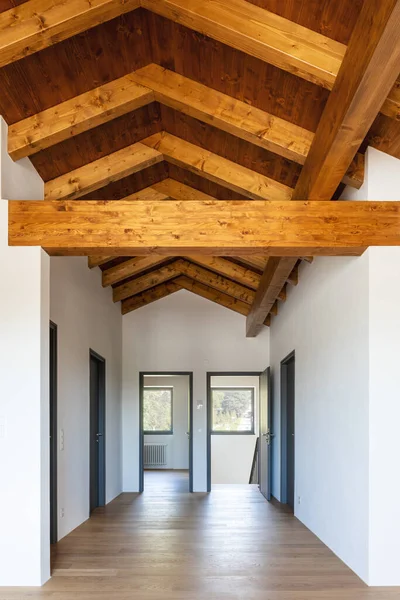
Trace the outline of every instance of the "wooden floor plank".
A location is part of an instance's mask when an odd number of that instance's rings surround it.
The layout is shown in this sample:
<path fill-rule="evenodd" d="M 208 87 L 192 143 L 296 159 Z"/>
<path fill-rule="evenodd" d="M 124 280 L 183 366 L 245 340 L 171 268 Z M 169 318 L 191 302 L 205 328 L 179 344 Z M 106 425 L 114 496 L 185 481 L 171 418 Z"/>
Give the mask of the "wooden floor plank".
<path fill-rule="evenodd" d="M 55 599 L 64 600 L 166 600 L 394 600 L 399 597 L 399 588 L 369 588 L 315 536 L 278 503 L 268 504 L 255 486 L 213 485 L 211 494 L 188 494 L 188 472 L 148 471 L 145 475 L 145 490 L 143 494 L 123 494 L 106 507 L 96 510 L 90 519 L 56 545 L 53 562 L 53 578 L 42 588 L 1 588 L 1 600 Z"/>

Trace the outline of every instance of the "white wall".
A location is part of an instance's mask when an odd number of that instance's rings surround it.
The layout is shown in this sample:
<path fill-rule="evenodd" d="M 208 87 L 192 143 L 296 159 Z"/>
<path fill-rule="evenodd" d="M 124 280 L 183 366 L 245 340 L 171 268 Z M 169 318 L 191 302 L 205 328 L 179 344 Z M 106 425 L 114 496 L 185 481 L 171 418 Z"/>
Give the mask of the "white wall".
<path fill-rule="evenodd" d="M 189 443 L 187 434 L 189 425 L 189 407 L 188 403 L 189 399 L 189 376 L 153 377 L 146 376 L 144 379 L 144 385 L 150 387 L 160 387 L 164 386 L 173 388 L 173 435 L 145 435 L 144 438 L 145 443 L 158 443 L 167 445 L 167 464 L 162 468 L 169 469 L 189 469 Z"/>
<path fill-rule="evenodd" d="M 106 502 L 110 501 L 122 491 L 121 391 L 122 357 L 122 318 L 119 304 L 113 304 L 111 288 L 103 289 L 101 283 L 101 273 L 99 269 L 88 270 L 86 258 L 59 257 L 51 259 L 50 311 L 51 319 L 58 327 L 58 435 L 64 429 L 64 451 L 58 450 L 58 535 L 60 539 L 89 517 L 89 349 L 93 350 L 106 359 Z M 60 517 L 60 509 L 64 508 L 64 518 Z"/>
<path fill-rule="evenodd" d="M 273 495 L 280 499 L 280 363 L 292 350 L 296 351 L 295 380 L 295 455 L 296 459 L 295 504 L 295 515 L 356 572 L 364 579 L 368 579 L 368 542 L 369 502 L 368 498 L 369 456 L 368 408 L 369 400 L 369 346 L 368 329 L 369 307 L 368 297 L 369 261 L 367 254 L 360 258 L 318 258 L 310 265 L 303 265 L 300 270 L 299 287 L 290 290 L 285 304 L 280 307 L 280 313 L 271 325 L 271 363 L 274 386 L 274 431 L 273 460 L 274 468 Z M 301 503 L 296 503 L 300 495 Z"/>
<path fill-rule="evenodd" d="M 194 457 L 194 491 L 206 491 L 206 371 L 261 371 L 269 365 L 269 331 L 267 327 L 257 338 L 245 338 L 245 317 L 183 290 L 168 297 L 146 306 L 123 317 L 123 441 L 124 445 L 123 468 L 124 491 L 137 491 L 139 482 L 138 456 L 139 406 L 138 400 L 139 386 L 139 372 L 176 371 L 194 371 Z"/>
<path fill-rule="evenodd" d="M 400 585 L 400 525 L 399 510 L 400 488 L 400 448 L 399 444 L 400 400 L 399 368 L 400 362 L 400 247 L 396 248 L 374 248 L 369 251 L 370 269 L 370 313 L 369 317 L 370 339 L 370 412 L 369 416 L 370 456 L 369 484 L 370 510 L 370 529 L 369 534 L 370 562 L 369 585 Z"/>
<path fill-rule="evenodd" d="M 212 484 L 248 484 L 253 460 L 256 441 L 258 436 L 259 381 L 259 376 L 214 376 L 211 380 L 211 387 L 250 387 L 254 388 L 254 435 L 223 435 L 213 434 L 211 437 L 211 478 Z"/>
<path fill-rule="evenodd" d="M 44 185 L 27 158 L 14 164 L 7 155 L 7 126 L 0 117 L 0 211 L 0 257 L 1 273 L 0 318 L 0 476 L 1 483 L 0 504 L 0 586 L 27 585 L 31 586 L 42 585 L 50 576 L 49 522 L 49 445 L 48 424 L 49 402 L 48 344 L 49 336 L 49 258 L 40 248 L 8 247 L 8 205 L 4 198 L 23 199 L 43 199 Z"/>

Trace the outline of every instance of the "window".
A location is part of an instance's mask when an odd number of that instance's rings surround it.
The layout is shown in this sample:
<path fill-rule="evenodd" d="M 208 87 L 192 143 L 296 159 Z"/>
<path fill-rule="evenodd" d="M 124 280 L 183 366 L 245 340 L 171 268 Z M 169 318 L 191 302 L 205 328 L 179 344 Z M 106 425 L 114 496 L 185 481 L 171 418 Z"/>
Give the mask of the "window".
<path fill-rule="evenodd" d="M 254 388 L 211 388 L 212 417 L 211 432 L 215 434 L 254 434 Z"/>
<path fill-rule="evenodd" d="M 145 434 L 173 434 L 172 408 L 173 404 L 173 388 L 169 388 L 145 387 L 143 391 L 143 426 Z"/>

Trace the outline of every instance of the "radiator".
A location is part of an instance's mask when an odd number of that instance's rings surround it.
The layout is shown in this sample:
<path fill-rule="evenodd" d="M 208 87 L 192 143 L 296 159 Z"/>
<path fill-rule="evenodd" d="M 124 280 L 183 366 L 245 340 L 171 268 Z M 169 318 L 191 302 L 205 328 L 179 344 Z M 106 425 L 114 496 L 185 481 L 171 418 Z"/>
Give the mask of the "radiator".
<path fill-rule="evenodd" d="M 162 466 L 167 464 L 167 444 L 145 443 L 144 446 L 144 466 Z"/>

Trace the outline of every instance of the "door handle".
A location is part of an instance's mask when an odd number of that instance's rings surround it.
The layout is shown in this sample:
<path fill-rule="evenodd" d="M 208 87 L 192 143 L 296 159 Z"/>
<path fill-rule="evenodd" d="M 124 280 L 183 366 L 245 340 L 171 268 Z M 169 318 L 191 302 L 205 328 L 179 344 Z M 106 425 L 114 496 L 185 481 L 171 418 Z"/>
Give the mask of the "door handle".
<path fill-rule="evenodd" d="M 97 433 L 96 436 L 97 440 L 96 438 L 96 443 L 99 443 L 99 437 L 101 437 L 104 435 L 101 433 Z"/>
<path fill-rule="evenodd" d="M 187 437 L 189 438 L 190 436 L 190 432 L 186 432 Z"/>

